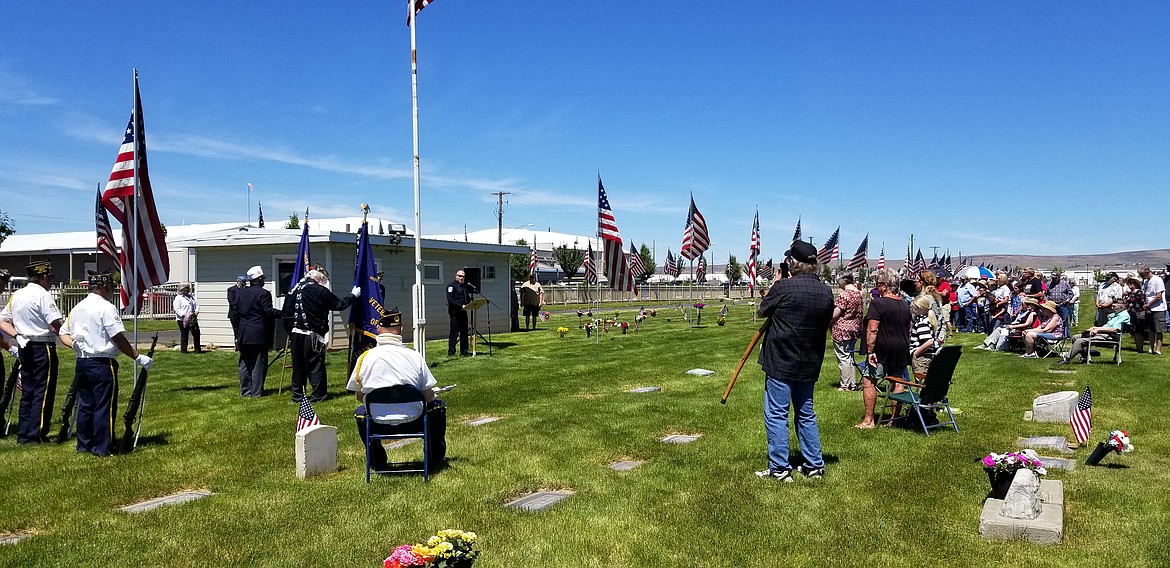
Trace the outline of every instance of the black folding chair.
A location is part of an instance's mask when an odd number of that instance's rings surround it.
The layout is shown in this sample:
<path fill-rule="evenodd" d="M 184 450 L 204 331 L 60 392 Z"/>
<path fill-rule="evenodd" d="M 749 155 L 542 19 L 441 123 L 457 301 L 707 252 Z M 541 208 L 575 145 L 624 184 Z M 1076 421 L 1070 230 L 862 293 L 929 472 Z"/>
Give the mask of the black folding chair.
<path fill-rule="evenodd" d="M 423 393 L 414 387 L 407 385 L 397 385 L 372 390 L 364 395 L 366 439 L 365 449 L 366 459 L 366 482 L 370 483 L 371 473 L 422 473 L 426 483 L 429 478 L 429 459 L 430 441 L 428 435 L 428 418 L 425 409 L 425 399 Z M 419 439 L 423 439 L 423 454 L 422 469 L 404 469 L 398 466 L 405 466 L 418 462 L 405 462 L 387 463 L 387 469 L 376 469 L 372 467 L 370 450 L 371 444 L 381 444 L 383 440 Z M 420 431 L 401 432 L 401 425 L 395 427 L 395 433 L 375 433 L 376 424 L 373 419 L 372 405 L 408 403 L 416 402 L 424 407 Z"/>

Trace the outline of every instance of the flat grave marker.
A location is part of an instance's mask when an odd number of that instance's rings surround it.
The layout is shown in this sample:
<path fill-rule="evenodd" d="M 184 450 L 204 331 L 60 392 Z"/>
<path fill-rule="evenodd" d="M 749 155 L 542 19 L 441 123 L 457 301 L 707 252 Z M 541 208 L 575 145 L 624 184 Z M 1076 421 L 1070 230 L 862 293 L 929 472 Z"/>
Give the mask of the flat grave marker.
<path fill-rule="evenodd" d="M 1066 438 L 1062 436 L 1033 436 L 1026 438 L 1021 438 L 1017 441 L 1017 445 L 1024 448 L 1041 449 L 1048 449 L 1058 451 L 1064 453 L 1070 453 L 1073 451 L 1068 448 L 1068 443 Z"/>
<path fill-rule="evenodd" d="M 715 372 L 711 370 L 696 368 L 697 369 L 692 369 L 686 372 L 688 374 L 698 376 L 710 376 L 715 374 Z"/>
<path fill-rule="evenodd" d="M 185 491 L 162 497 L 148 500 L 122 507 L 120 510 L 128 513 L 137 513 L 151 510 L 166 505 L 179 504 L 208 497 L 213 494 L 208 491 L 195 490 L 193 491 Z"/>
<path fill-rule="evenodd" d="M 421 441 L 421 438 L 409 438 L 396 441 L 389 443 L 383 442 L 383 446 L 385 450 L 393 450 L 402 448 L 413 443 Z"/>
<path fill-rule="evenodd" d="M 671 435 L 661 438 L 660 442 L 675 444 L 685 444 L 693 442 L 699 439 L 702 435 L 694 435 L 674 434 L 676 435 Z"/>
<path fill-rule="evenodd" d="M 505 504 L 505 506 L 531 512 L 543 511 L 560 501 L 565 499 L 574 493 L 565 489 L 560 491 L 542 491 L 529 494 L 513 500 Z"/>
<path fill-rule="evenodd" d="M 500 417 L 489 416 L 485 417 L 466 421 L 465 424 L 474 427 L 479 426 L 500 420 Z"/>
<path fill-rule="evenodd" d="M 626 392 L 630 393 L 645 393 L 656 392 L 661 391 L 661 387 L 655 386 L 648 386 L 646 387 L 642 387 L 631 389 Z"/>
<path fill-rule="evenodd" d="M 34 536 L 34 533 L 28 532 L 19 532 L 16 533 L 0 535 L 0 546 L 7 545 L 14 545 L 27 538 Z"/>
<path fill-rule="evenodd" d="M 624 460 L 613 463 L 609 467 L 610 469 L 616 471 L 629 471 L 634 469 L 643 464 L 645 462 L 633 460 Z"/>

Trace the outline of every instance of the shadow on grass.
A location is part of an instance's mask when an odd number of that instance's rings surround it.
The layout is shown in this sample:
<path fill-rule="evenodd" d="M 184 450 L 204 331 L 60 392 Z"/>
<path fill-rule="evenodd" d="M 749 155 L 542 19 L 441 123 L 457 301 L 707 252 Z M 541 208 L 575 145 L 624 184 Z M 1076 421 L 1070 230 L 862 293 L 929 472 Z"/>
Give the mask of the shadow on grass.
<path fill-rule="evenodd" d="M 198 392 L 215 391 L 232 388 L 235 385 L 229 385 L 225 384 L 223 385 L 199 385 L 179 387 L 173 388 L 172 391 L 193 391 Z"/>
<path fill-rule="evenodd" d="M 169 445 L 169 439 L 170 431 L 162 431 L 162 432 L 140 437 L 138 439 L 137 445 L 128 452 L 133 453 L 140 450 L 144 447 L 151 446 L 165 446 Z M 118 441 L 119 444 L 123 443 L 120 438 Z"/>

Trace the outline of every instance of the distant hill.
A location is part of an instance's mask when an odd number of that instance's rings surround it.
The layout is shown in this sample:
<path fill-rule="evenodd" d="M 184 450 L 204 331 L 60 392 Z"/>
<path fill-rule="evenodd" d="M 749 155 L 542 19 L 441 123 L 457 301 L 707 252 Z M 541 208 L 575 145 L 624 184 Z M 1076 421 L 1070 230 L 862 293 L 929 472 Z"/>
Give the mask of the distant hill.
<path fill-rule="evenodd" d="M 999 267 L 1008 265 L 1021 267 L 1031 266 L 1048 273 L 1054 266 L 1067 270 L 1090 270 L 1096 268 L 1121 268 L 1147 264 L 1157 272 L 1170 263 L 1170 249 L 1152 249 L 1154 250 L 1130 251 L 1100 254 L 1055 256 L 998 254 L 974 255 L 969 256 L 970 264 L 981 264 Z M 887 259 L 887 263 L 893 268 L 899 268 L 904 263 L 904 259 Z M 957 266 L 958 258 L 953 256 L 952 260 Z M 871 259 L 870 266 L 876 265 L 876 261 Z"/>

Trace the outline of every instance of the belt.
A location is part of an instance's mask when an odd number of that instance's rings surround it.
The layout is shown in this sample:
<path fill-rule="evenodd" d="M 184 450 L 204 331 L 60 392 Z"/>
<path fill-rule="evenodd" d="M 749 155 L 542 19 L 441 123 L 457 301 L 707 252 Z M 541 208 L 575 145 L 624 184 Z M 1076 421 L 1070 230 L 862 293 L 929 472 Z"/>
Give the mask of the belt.
<path fill-rule="evenodd" d="M 38 338 L 34 339 L 28 339 L 28 344 L 40 344 L 55 345 L 56 343 L 55 339 L 49 339 Z"/>
<path fill-rule="evenodd" d="M 114 359 L 113 357 L 105 356 L 85 355 L 87 354 L 77 353 L 77 359 L 96 360 L 103 360 L 110 361 Z"/>

